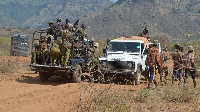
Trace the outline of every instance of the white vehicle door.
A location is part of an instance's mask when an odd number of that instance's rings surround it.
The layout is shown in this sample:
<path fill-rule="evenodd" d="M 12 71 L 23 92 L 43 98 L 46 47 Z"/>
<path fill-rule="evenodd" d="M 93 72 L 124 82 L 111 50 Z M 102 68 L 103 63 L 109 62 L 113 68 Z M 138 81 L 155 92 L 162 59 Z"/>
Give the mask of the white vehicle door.
<path fill-rule="evenodd" d="M 153 45 L 155 43 L 149 43 L 145 44 L 142 54 L 142 56 L 141 56 L 143 68 L 142 69 L 144 70 L 146 66 L 145 63 L 147 57 L 149 45 Z M 161 51 L 161 47 L 159 42 L 157 47 L 159 50 L 160 53 Z"/>

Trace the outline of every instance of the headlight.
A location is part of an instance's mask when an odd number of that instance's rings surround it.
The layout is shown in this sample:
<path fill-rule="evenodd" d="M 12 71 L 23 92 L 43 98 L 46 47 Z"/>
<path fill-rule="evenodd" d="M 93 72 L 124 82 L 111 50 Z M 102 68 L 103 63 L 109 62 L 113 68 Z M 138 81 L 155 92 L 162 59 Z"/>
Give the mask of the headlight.
<path fill-rule="evenodd" d="M 132 64 L 130 63 L 129 62 L 127 66 L 130 68 L 132 67 Z"/>
<path fill-rule="evenodd" d="M 135 62 L 127 62 L 127 67 L 130 69 L 135 69 Z"/>

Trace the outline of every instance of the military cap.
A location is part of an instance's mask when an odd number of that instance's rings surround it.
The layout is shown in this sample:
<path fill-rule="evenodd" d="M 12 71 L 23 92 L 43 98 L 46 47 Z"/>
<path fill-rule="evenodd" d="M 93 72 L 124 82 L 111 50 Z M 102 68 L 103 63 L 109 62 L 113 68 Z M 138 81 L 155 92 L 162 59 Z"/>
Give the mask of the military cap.
<path fill-rule="evenodd" d="M 188 50 L 194 51 L 192 50 L 194 50 L 192 46 L 188 46 Z"/>
<path fill-rule="evenodd" d="M 98 47 L 99 45 L 100 44 L 96 43 L 95 42 L 94 47 Z"/>
<path fill-rule="evenodd" d="M 48 25 L 49 24 L 53 24 L 54 22 L 53 21 L 49 21 Z"/>
<path fill-rule="evenodd" d="M 150 28 L 146 27 L 145 26 L 145 30 L 148 30 Z"/>

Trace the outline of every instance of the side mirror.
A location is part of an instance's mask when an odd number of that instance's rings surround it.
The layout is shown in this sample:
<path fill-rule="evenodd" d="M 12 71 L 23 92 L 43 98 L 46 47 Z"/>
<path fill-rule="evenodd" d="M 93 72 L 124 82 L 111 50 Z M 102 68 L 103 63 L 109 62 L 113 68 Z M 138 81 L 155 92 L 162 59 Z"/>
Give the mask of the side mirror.
<path fill-rule="evenodd" d="M 106 53 L 106 49 L 103 49 L 103 53 Z"/>

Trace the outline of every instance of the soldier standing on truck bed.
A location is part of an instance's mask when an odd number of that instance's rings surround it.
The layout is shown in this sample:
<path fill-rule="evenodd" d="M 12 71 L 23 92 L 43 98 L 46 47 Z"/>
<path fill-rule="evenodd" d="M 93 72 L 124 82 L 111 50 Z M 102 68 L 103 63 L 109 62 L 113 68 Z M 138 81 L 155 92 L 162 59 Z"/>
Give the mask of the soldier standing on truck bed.
<path fill-rule="evenodd" d="M 60 61 L 59 59 L 60 55 L 60 49 L 61 39 L 59 38 L 56 39 L 58 40 L 53 40 L 53 37 L 53 36 L 50 35 L 49 38 L 52 40 L 54 41 L 52 43 L 52 47 L 50 49 L 50 54 L 49 52 L 50 56 L 50 65 L 56 66 L 54 65 L 59 65 Z"/>
<path fill-rule="evenodd" d="M 72 24 L 71 24 L 69 19 L 67 18 L 65 22 L 66 22 L 65 26 L 63 27 L 71 32 L 74 30 L 72 29 L 74 29 Z"/>
<path fill-rule="evenodd" d="M 59 33 L 62 37 L 61 52 L 61 66 L 65 67 L 65 65 L 66 67 L 70 56 L 70 53 L 72 45 L 72 35 L 70 31 L 68 30 L 61 30 Z"/>
<path fill-rule="evenodd" d="M 49 26 L 47 30 L 47 35 L 51 35 L 54 36 L 54 32 L 55 33 L 52 28 L 54 23 L 55 22 L 51 21 L 48 23 Z"/>
<path fill-rule="evenodd" d="M 33 52 L 32 53 L 32 61 L 31 59 L 32 63 L 33 64 L 35 65 L 36 64 L 36 60 L 40 55 L 39 46 L 39 42 L 36 42 L 33 47 L 35 48 Z"/>
<path fill-rule="evenodd" d="M 176 78 L 180 81 L 179 84 L 180 84 L 182 76 L 181 77 L 182 67 L 182 56 L 180 52 L 180 45 L 179 44 L 175 44 L 174 46 L 175 50 L 174 54 L 172 56 L 173 62 L 174 60 L 173 71 L 172 79 L 172 83 L 173 85 Z"/>
<path fill-rule="evenodd" d="M 160 55 L 159 50 L 157 47 L 156 49 L 158 42 L 159 41 L 155 40 L 153 46 L 150 48 L 149 48 L 147 56 L 145 63 L 149 68 L 150 74 L 148 86 L 149 89 L 151 86 L 152 82 L 152 80 L 157 88 L 156 75 L 156 66 L 160 66 L 161 65 L 160 62 Z"/>
<path fill-rule="evenodd" d="M 52 28 L 54 29 L 55 35 L 54 33 L 54 38 L 56 41 L 57 37 L 59 37 L 59 32 L 64 29 L 64 26 L 61 21 L 61 18 L 57 18 L 57 22 L 52 25 Z"/>
<path fill-rule="evenodd" d="M 189 74 L 189 72 L 192 77 L 194 85 L 194 88 L 196 88 L 195 72 L 195 67 L 194 56 L 193 52 L 194 50 L 192 46 L 189 46 L 188 48 L 188 52 L 185 56 L 184 54 L 184 59 L 183 60 L 185 72 L 184 82 L 185 84 Z"/>
<path fill-rule="evenodd" d="M 143 31 L 138 34 L 138 36 L 148 38 L 146 39 L 150 40 L 149 31 L 148 32 L 148 27 L 145 27 Z"/>

